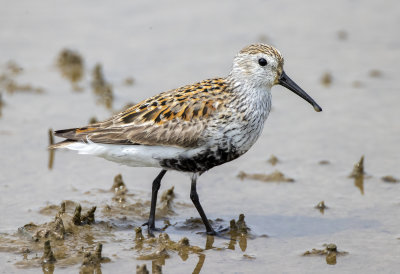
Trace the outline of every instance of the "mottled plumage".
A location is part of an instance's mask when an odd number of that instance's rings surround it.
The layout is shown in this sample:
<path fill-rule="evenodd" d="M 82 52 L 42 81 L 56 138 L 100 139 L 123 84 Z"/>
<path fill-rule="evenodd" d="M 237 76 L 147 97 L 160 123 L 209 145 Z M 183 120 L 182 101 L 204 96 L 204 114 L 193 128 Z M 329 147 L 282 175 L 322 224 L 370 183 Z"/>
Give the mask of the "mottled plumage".
<path fill-rule="evenodd" d="M 312 104 L 317 111 L 321 111 L 320 107 L 298 86 L 283 71 L 284 60 L 279 51 L 269 45 L 255 44 L 243 48 L 234 59 L 232 69 L 227 77 L 211 79 L 158 94 L 102 122 L 83 127 L 56 131 L 55 135 L 67 139 L 51 147 L 54 148 L 62 147 L 77 151 L 82 154 L 91 154 L 119 163 L 131 166 L 149 166 L 163 168 L 153 183 L 152 202 L 148 225 L 150 231 L 154 229 L 154 217 L 157 194 L 161 180 L 167 170 L 175 170 L 192 173 L 191 199 L 199 212 L 209 234 L 215 234 L 207 219 L 199 202 L 196 190 L 197 176 L 216 166 L 235 159 L 250 149 L 260 135 L 271 107 L 271 89 L 273 85 L 280 84 L 291 90 Z"/>
<path fill-rule="evenodd" d="M 86 142 L 88 140 L 96 143 L 113 144 L 160 145 L 183 147 L 189 148 L 198 146 L 202 141 L 201 136 L 208 123 L 211 119 L 215 119 L 215 114 L 223 112 L 224 104 L 230 95 L 227 83 L 223 78 L 217 78 L 203 81 L 192 85 L 188 85 L 177 89 L 164 92 L 143 101 L 103 122 L 80 128 L 56 131 L 57 136 L 66 138 L 70 140 Z"/>

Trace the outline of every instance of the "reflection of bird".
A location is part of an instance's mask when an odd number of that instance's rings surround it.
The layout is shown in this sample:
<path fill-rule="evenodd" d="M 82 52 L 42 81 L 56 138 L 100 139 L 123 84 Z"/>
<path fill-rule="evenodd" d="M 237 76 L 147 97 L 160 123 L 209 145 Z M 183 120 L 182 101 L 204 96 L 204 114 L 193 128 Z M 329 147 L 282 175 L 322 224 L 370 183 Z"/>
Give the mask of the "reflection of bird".
<path fill-rule="evenodd" d="M 155 212 L 157 195 L 162 179 L 168 169 L 191 173 L 191 187 L 190 196 L 204 223 L 208 234 L 215 234 L 201 206 L 196 190 L 197 177 L 213 167 L 235 159 L 248 151 L 260 135 L 271 107 L 271 89 L 273 85 L 279 84 L 289 89 L 309 102 L 317 112 L 322 110 L 317 103 L 289 78 L 283 70 L 283 58 L 277 49 L 264 44 L 255 44 L 243 48 L 234 59 L 232 70 L 227 77 L 211 79 L 159 94 L 140 103 L 120 113 L 105 121 L 84 127 L 56 131 L 55 135 L 67 139 L 50 148 L 66 148 L 77 151 L 82 154 L 89 154 L 101 157 L 111 161 L 130 166 L 157 167 L 163 169 L 153 182 L 150 215 L 147 224 L 150 232 L 155 229 Z"/>

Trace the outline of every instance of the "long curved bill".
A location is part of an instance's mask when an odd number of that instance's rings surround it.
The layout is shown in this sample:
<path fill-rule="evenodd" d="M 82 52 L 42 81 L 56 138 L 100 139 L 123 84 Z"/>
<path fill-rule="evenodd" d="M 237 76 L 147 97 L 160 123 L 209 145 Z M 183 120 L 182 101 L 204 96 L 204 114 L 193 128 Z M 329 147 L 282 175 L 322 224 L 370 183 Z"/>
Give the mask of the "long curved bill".
<path fill-rule="evenodd" d="M 296 94 L 301 97 L 312 105 L 315 111 L 319 112 L 323 110 L 322 109 L 306 92 L 302 89 L 292 80 L 288 77 L 284 71 L 283 71 L 279 80 L 279 84 L 287 88 Z"/>

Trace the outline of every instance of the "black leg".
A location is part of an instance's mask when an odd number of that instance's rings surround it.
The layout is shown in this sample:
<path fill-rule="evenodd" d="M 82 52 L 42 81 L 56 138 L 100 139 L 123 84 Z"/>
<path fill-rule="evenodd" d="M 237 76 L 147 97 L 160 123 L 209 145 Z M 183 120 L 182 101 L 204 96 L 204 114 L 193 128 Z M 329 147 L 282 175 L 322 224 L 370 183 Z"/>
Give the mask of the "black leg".
<path fill-rule="evenodd" d="M 150 213 L 149 218 L 147 223 L 143 224 L 144 225 L 148 225 L 148 229 L 150 233 L 153 230 L 155 230 L 155 213 L 156 209 L 157 195 L 160 187 L 161 181 L 163 177 L 167 171 L 163 169 L 159 174 L 154 180 L 152 184 L 152 188 L 151 205 Z"/>
<path fill-rule="evenodd" d="M 207 234 L 212 235 L 216 235 L 216 233 L 210 224 L 208 220 L 200 203 L 196 188 L 197 177 L 197 173 L 192 176 L 191 185 L 190 197 L 197 210 L 200 215 L 203 222 L 206 228 Z"/>

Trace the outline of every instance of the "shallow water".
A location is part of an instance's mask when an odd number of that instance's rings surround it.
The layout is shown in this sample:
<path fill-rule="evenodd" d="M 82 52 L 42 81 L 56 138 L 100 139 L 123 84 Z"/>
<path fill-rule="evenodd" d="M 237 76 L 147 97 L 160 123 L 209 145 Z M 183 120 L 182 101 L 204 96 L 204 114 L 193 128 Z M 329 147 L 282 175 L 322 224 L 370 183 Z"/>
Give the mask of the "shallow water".
<path fill-rule="evenodd" d="M 189 3 L 184 1 L 157 4 L 140 1 L 128 5 L 123 2 L 110 5 L 77 1 L 60 3 L 23 1 L 2 3 L 6 8 L 0 10 L 0 74 L 6 74 L 22 89 L 7 93 L 4 81 L 0 83 L 2 103 L 0 107 L 0 244 L 2 272 L 38 272 L 42 255 L 41 244 L 36 247 L 32 241 L 15 234 L 19 228 L 29 223 L 42 224 L 54 220 L 55 211 L 48 215 L 39 212 L 48 205 L 59 205 L 64 199 L 82 204 L 84 210 L 97 205 L 94 232 L 82 240 L 83 248 L 94 249 L 100 241 L 103 245 L 103 255 L 112 261 L 100 264 L 102 273 L 131 271 L 138 265 L 146 264 L 148 269 L 152 269 L 152 260 L 138 260 L 141 253 L 134 249 L 135 227 L 144 222 L 148 209 L 152 181 L 159 171 L 148 168 L 129 168 L 99 159 L 77 155 L 71 152 L 56 151 L 52 170 L 48 168 L 48 130 L 66 128 L 87 124 L 91 118 L 104 119 L 128 103 L 137 102 L 153 94 L 206 78 L 227 75 L 235 53 L 247 44 L 265 40 L 279 48 L 285 57 L 285 71 L 323 107 L 323 113 L 317 113 L 305 102 L 282 87 L 273 88 L 273 108 L 262 136 L 248 153 L 235 161 L 213 169 L 200 177 L 198 191 L 208 217 L 225 227 L 242 212 L 252 235 L 246 242 L 231 241 L 229 236 L 215 239 L 212 248 L 182 258 L 178 251 L 170 250 L 162 268 L 163 273 L 187 273 L 197 268 L 202 273 L 275 273 L 286 272 L 395 273 L 400 265 L 400 222 L 397 217 L 400 207 L 400 184 L 383 182 L 381 178 L 388 175 L 400 178 L 400 144 L 398 64 L 400 60 L 400 40 L 398 33 L 400 4 L 395 1 L 342 1 L 333 3 L 282 1 L 250 1 L 233 3 L 229 1 Z M 174 213 L 165 215 L 172 225 L 165 230 L 175 243 L 187 236 L 191 245 L 206 249 L 207 238 L 198 232 L 204 228 L 179 229 L 189 217 L 198 217 L 195 208 L 190 205 L 188 176 L 169 171 L 162 182 L 161 192 L 174 186 Z M 57 67 L 57 55 L 65 48 L 76 50 L 83 57 L 84 73 L 80 82 L 72 83 L 62 75 Z M 113 86 L 113 109 L 108 108 L 92 90 L 92 71 L 97 63 L 101 63 L 105 80 Z M 128 205 L 137 205 L 135 209 L 108 213 L 106 205 L 119 205 L 109 190 L 117 173 L 122 174 L 130 195 L 126 197 Z M 304 252 L 323 248 L 324 243 L 335 243 L 339 250 L 349 254 L 337 257 L 336 265 L 328 265 L 324 256 L 301 256 Z M 268 182 L 236 177 L 242 171 L 248 174 L 270 174 L 277 169 L 295 182 Z M 80 270 L 84 254 L 78 254 L 75 263 L 56 262 L 54 271 L 64 273 Z M 348 177 L 361 155 L 365 156 L 365 176 L 362 182 Z M 6 65 L 11 59 L 24 69 L 15 75 Z M 322 215 L 315 207 L 322 199 L 327 207 Z M 280 161 L 274 167 L 267 161 L 273 153 Z M 29 246 L 33 251 L 24 259 L 23 248 Z M 326 73 L 331 74 L 331 81 L 321 80 Z M 109 232 L 101 224 L 113 224 Z M 126 79 L 132 77 L 133 85 L 126 85 Z M 5 238 L 17 241 L 9 245 Z M 159 219 L 157 226 L 161 227 L 165 224 Z"/>

